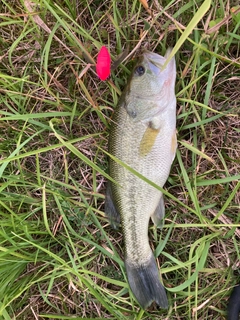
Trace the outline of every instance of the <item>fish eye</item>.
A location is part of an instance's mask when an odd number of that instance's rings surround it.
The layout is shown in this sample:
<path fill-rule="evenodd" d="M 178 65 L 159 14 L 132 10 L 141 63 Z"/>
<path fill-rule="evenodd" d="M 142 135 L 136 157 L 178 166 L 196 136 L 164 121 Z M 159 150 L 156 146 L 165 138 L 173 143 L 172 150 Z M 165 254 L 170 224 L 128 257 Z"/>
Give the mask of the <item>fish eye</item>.
<path fill-rule="evenodd" d="M 135 74 L 139 76 L 142 76 L 145 72 L 145 68 L 141 65 L 140 65 L 136 67 L 135 70 Z"/>

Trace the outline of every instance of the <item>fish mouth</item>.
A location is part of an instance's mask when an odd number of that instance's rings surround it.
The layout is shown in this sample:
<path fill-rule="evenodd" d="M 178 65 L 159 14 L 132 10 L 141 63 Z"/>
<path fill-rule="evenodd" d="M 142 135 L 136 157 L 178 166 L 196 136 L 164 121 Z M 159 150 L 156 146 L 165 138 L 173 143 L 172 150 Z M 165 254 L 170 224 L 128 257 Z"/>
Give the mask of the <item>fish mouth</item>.
<path fill-rule="evenodd" d="M 150 63 L 152 64 L 159 69 L 162 70 L 162 68 L 166 60 L 170 54 L 171 53 L 171 49 L 168 49 L 164 57 L 156 53 L 147 51 L 143 53 L 143 57 Z"/>
<path fill-rule="evenodd" d="M 143 55 L 143 59 L 148 66 L 148 69 L 152 71 L 150 72 L 158 77 L 161 72 L 165 61 L 165 58 L 155 53 L 151 52 L 145 52 Z"/>
<path fill-rule="evenodd" d="M 158 68 L 161 69 L 166 59 L 162 56 L 161 56 L 156 53 L 150 52 L 147 52 L 143 53 L 143 55 L 144 59 Z"/>

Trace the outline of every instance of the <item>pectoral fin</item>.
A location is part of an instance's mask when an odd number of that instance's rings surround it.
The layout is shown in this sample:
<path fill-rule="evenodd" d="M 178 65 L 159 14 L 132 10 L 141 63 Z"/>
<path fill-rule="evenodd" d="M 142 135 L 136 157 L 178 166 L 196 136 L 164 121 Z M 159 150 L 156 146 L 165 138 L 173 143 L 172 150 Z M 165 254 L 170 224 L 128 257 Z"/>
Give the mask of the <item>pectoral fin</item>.
<path fill-rule="evenodd" d="M 162 228 L 163 226 L 165 213 L 165 209 L 163 196 L 162 196 L 157 207 L 156 207 L 155 211 L 151 217 L 151 218 L 153 222 L 158 228 Z"/>
<path fill-rule="evenodd" d="M 155 129 L 150 126 L 148 126 L 144 134 L 140 143 L 140 147 L 139 150 L 140 156 L 146 156 L 151 151 L 156 139 L 158 134 L 160 130 L 161 129 Z"/>
<path fill-rule="evenodd" d="M 111 183 L 109 182 L 108 181 L 107 185 L 105 197 L 105 214 L 109 220 L 109 221 L 111 225 L 114 229 L 118 229 L 118 228 L 120 224 L 120 215 L 115 206 L 113 202 L 112 192 Z"/>

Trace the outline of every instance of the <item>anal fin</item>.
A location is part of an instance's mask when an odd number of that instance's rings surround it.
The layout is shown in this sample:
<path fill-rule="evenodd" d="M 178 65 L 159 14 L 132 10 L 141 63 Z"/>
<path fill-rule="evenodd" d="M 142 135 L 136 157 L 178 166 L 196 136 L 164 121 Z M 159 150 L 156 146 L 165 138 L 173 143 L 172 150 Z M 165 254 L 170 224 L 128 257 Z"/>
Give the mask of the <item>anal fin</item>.
<path fill-rule="evenodd" d="M 113 200 L 112 193 L 111 182 L 108 182 L 107 185 L 105 197 L 105 214 L 109 220 L 109 221 L 111 225 L 114 229 L 118 229 L 118 228 L 120 224 L 120 215 L 115 206 Z"/>
<path fill-rule="evenodd" d="M 158 228 L 162 228 L 164 223 L 165 209 L 164 200 L 162 195 L 160 200 L 151 218 L 153 222 Z"/>

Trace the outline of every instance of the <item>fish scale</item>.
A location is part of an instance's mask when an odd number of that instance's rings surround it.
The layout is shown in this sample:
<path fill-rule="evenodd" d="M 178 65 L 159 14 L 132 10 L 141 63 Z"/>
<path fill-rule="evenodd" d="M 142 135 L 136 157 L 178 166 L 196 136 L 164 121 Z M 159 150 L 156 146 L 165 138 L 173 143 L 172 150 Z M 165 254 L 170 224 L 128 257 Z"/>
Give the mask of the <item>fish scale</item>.
<path fill-rule="evenodd" d="M 133 260 L 138 259 L 135 257 L 141 254 L 141 257 L 137 258 L 145 261 L 144 257 L 150 255 L 150 248 L 148 243 L 138 230 L 143 230 L 147 233 L 149 221 L 149 217 L 153 214 L 161 196 L 161 192 L 156 189 L 134 175 L 123 167 L 121 167 L 115 162 L 110 162 L 110 171 L 114 179 L 120 183 L 121 179 L 124 183 L 122 186 L 124 193 L 121 189 L 113 187 L 114 193 L 114 198 L 119 198 L 119 212 L 138 212 L 135 225 L 129 224 L 129 220 L 133 215 L 123 215 L 122 220 L 125 242 L 125 246 L 127 253 L 129 248 L 133 248 L 134 254 Z M 151 153 L 144 157 L 138 159 L 137 154 L 140 148 L 140 143 L 144 134 L 143 127 L 145 127 L 143 123 L 133 125 L 124 120 L 123 112 L 127 114 L 124 108 L 121 108 L 121 110 L 115 113 L 124 121 L 124 127 L 120 130 L 119 126 L 115 126 L 113 136 L 113 140 L 119 142 L 110 147 L 111 153 L 118 158 L 150 180 L 159 185 L 160 183 L 157 177 L 156 171 L 162 171 L 160 166 L 157 166 L 157 163 L 160 159 L 161 155 L 158 148 L 154 147 Z M 135 241 L 139 244 L 137 247 L 130 241 L 131 235 L 134 231 L 137 231 L 138 237 Z M 131 132 L 131 129 L 134 129 L 131 135 L 124 136 L 123 131 Z M 169 176 L 167 171 L 166 174 L 160 176 L 165 179 Z M 136 191 L 132 193 L 132 186 L 135 186 Z M 158 157 L 155 153 L 159 153 Z M 149 166 L 145 164 L 149 162 Z M 116 122 L 121 121 L 116 119 Z M 129 203 L 133 204 L 130 207 Z"/>
<path fill-rule="evenodd" d="M 145 53 L 136 66 L 125 91 L 114 114 L 109 139 L 109 153 L 157 185 L 163 187 L 168 177 L 176 149 L 176 101 L 174 89 L 176 72 L 174 58 L 170 61 L 165 70 L 161 69 L 169 53 L 168 50 L 165 57 L 149 52 Z M 125 254 L 125 263 L 129 285 L 136 299 L 142 307 L 147 308 L 154 300 L 161 307 L 166 308 L 168 304 L 164 287 L 160 282 L 156 262 L 150 247 L 148 239 L 148 231 L 149 219 L 152 218 L 153 222 L 160 225 L 164 216 L 164 204 L 161 191 L 152 186 L 119 163 L 110 157 L 109 162 L 109 174 L 117 183 L 108 182 L 106 198 L 105 212 L 114 226 L 121 220 L 124 238 Z"/>

